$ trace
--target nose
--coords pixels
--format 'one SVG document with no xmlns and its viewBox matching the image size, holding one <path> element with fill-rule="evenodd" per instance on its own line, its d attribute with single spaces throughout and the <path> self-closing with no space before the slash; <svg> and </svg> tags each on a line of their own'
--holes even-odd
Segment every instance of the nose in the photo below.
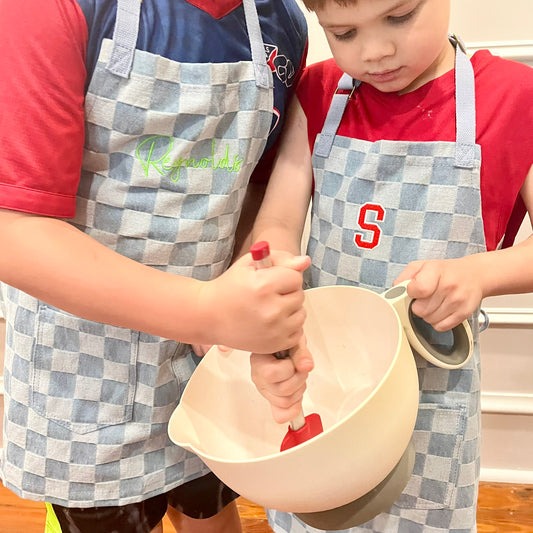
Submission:
<svg viewBox="0 0 533 533">
<path fill-rule="evenodd" d="M 393 42 L 385 37 L 375 36 L 370 36 L 362 41 L 361 48 L 361 58 L 364 63 L 378 63 L 384 58 L 394 55 L 396 48 Z"/>
</svg>

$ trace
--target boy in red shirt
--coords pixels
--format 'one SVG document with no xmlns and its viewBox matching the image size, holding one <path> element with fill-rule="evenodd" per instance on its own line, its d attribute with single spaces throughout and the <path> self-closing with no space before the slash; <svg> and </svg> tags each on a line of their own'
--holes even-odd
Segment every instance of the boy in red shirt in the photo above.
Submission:
<svg viewBox="0 0 533 533">
<path fill-rule="evenodd" d="M 511 247 L 526 211 L 533 213 L 533 69 L 480 52 L 468 59 L 460 43 L 448 36 L 450 1 L 440 0 L 356 0 L 343 2 L 303 0 L 316 14 L 325 31 L 334 59 L 308 66 L 297 88 L 297 99 L 290 108 L 289 121 L 253 234 L 255 240 L 269 240 L 273 252 L 298 254 L 309 202 L 312 206 L 308 253 L 313 260 L 306 279 L 309 287 L 349 283 L 380 292 L 402 281 L 411 280 L 407 287 L 413 312 L 442 333 L 469 319 L 475 336 L 475 355 L 464 368 L 449 370 L 433 367 L 417 356 L 420 386 L 420 407 L 413 439 L 416 455 L 414 471 L 404 491 L 392 507 L 369 522 L 345 531 L 387 533 L 463 533 L 476 531 L 476 505 L 479 468 L 480 388 L 478 311 L 483 297 L 533 291 L 533 238 Z M 275 418 L 281 423 L 290 420 L 299 412 L 302 386 L 308 366 L 293 368 L 290 362 L 254 355 L 254 380 L 272 405 Z M 316 532 L 294 516 L 271 511 L 268 516 L 275 533 Z"/>
<path fill-rule="evenodd" d="M 307 40 L 305 19 L 294 0 L 147 0 L 4 0 L 0 4 L 0 299 L 6 324 L 4 419 L 0 474 L 3 484 L 21 497 L 48 503 L 50 530 L 77 533 L 162 533 L 162 518 L 166 512 L 181 533 L 235 533 L 241 530 L 234 492 L 212 475 L 198 457 L 173 444 L 166 433 L 169 419 L 197 363 L 191 344 L 221 343 L 265 352 L 290 347 L 301 334 L 304 317 L 301 272 L 308 260 L 256 273 L 249 256 L 230 266 L 240 216 L 253 170 L 264 169 L 285 116 L 285 109 L 305 55 Z"/>
</svg>

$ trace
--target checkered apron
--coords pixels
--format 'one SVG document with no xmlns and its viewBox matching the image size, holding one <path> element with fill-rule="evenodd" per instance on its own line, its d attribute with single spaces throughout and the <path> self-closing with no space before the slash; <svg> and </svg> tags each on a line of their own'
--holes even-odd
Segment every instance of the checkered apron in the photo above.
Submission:
<svg viewBox="0 0 533 533">
<path fill-rule="evenodd" d="M 105 40 L 86 96 L 86 143 L 74 225 L 112 250 L 147 265 L 179 275 L 209 280 L 223 273 L 231 258 L 235 231 L 249 178 L 265 147 L 272 121 L 273 89 L 254 0 L 243 1 L 253 61 L 215 64 L 180 63 L 136 49 L 141 3 L 136 0 L 119 0 L 113 40 Z M 196 456 L 172 444 L 167 435 L 167 423 L 195 366 L 190 346 L 131 330 L 85 320 L 52 307 L 10 287 L 3 287 L 7 327 L 5 425 L 2 475 L 5 485 L 25 498 L 78 507 L 128 504 L 159 494 L 209 471 Z"/>
<path fill-rule="evenodd" d="M 342 284 L 356 285 L 380 292 L 389 287 L 400 272 L 411 260 L 455 258 L 485 250 L 480 194 L 480 147 L 475 144 L 475 109 L 473 68 L 465 53 L 457 45 L 456 64 L 457 139 L 455 143 L 439 142 L 369 142 L 335 135 L 348 96 L 337 90 L 322 132 L 315 145 L 313 157 L 315 183 L 309 252 L 313 262 L 308 281 L 311 286 Z M 420 404 L 413 440 L 416 453 L 414 472 L 403 493 L 389 511 L 362 525 L 345 531 L 352 533 L 374 532 L 385 533 L 465 533 L 475 531 L 480 427 L 479 391 L 480 385 L 477 314 L 471 321 L 475 339 L 475 354 L 465 368 L 453 370 L 437 368 L 416 354 L 420 388 Z M 293 515 L 269 510 L 270 524 L 276 533 L 307 533 L 320 531 L 304 524 Z M 354 87 L 351 79 L 342 77 L 339 89 Z"/>
</svg>

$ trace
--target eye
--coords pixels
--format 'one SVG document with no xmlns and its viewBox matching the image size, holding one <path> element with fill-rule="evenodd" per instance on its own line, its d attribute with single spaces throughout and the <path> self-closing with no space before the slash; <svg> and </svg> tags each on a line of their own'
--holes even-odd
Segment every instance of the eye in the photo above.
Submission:
<svg viewBox="0 0 533 533">
<path fill-rule="evenodd" d="M 408 22 L 409 21 L 413 18 L 416 13 L 417 9 L 415 9 L 404 15 L 400 16 L 391 16 L 387 17 L 388 22 L 393 25 L 401 25 Z"/>
<path fill-rule="evenodd" d="M 355 37 L 356 35 L 356 29 L 352 29 L 345 32 L 338 34 L 333 32 L 333 36 L 336 40 L 341 41 L 346 41 L 351 39 Z"/>
</svg>

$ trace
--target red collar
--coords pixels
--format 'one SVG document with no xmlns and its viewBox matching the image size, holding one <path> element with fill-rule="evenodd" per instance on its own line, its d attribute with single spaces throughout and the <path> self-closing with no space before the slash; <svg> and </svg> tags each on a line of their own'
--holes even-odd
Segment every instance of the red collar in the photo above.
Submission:
<svg viewBox="0 0 533 533">
<path fill-rule="evenodd" d="M 185 0 L 189 3 L 211 15 L 213 18 L 219 19 L 225 16 L 242 4 L 242 0 Z"/>
</svg>

